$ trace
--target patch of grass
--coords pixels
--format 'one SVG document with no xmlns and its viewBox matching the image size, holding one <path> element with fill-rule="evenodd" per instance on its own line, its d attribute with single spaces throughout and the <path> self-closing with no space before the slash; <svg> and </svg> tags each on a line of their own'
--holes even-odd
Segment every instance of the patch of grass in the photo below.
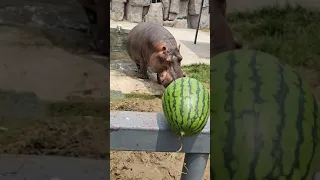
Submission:
<svg viewBox="0 0 320 180">
<path fill-rule="evenodd" d="M 288 6 L 284 8 L 277 8 L 273 7 L 265 8 L 251 12 L 229 14 L 228 19 L 230 25 L 236 33 L 240 35 L 243 40 L 250 49 L 254 49 L 269 53 L 279 58 L 284 62 L 293 66 L 305 66 L 319 69 L 320 49 L 320 12 L 307 10 L 301 7 L 292 7 Z"/>
<path fill-rule="evenodd" d="M 109 104 L 105 102 L 85 102 L 87 103 L 81 102 L 56 102 L 54 103 L 47 103 L 46 106 L 46 114 L 50 116 L 64 116 L 68 115 L 77 116 L 87 116 L 104 117 L 108 117 L 109 115 Z"/>
<path fill-rule="evenodd" d="M 129 98 L 142 99 L 146 100 L 150 99 L 154 99 L 158 97 L 152 94 L 148 94 L 136 93 L 128 93 L 130 94 L 125 94 L 125 98 Z"/>
<path fill-rule="evenodd" d="M 192 78 L 196 79 L 201 82 L 206 83 L 210 83 L 210 65 L 201 63 L 197 63 L 199 64 L 194 64 L 183 66 L 182 65 L 182 69 L 186 74 L 186 75 Z"/>
</svg>

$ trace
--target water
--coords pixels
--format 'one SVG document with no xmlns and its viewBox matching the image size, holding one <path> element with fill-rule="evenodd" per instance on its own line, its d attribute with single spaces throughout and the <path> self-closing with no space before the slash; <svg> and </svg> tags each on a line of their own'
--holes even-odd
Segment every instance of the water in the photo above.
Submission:
<svg viewBox="0 0 320 180">
<path fill-rule="evenodd" d="M 110 57 L 111 55 L 110 60 L 128 60 L 130 59 L 127 53 L 126 47 L 127 37 L 128 39 L 128 34 L 124 32 L 118 31 L 114 29 L 110 29 Z"/>
<path fill-rule="evenodd" d="M 130 58 L 127 53 L 126 46 L 127 41 L 128 37 L 128 33 L 124 33 L 126 32 L 120 30 L 120 33 L 118 30 L 114 29 L 110 29 L 110 61 L 111 59 L 110 65 L 110 69 L 119 71 L 129 76 L 135 76 L 136 74 L 137 69 L 136 65 Z"/>
</svg>

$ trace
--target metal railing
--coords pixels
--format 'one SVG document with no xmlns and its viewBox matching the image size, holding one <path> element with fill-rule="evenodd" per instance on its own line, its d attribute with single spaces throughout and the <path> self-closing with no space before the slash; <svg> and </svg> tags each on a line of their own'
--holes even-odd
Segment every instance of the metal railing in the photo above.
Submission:
<svg viewBox="0 0 320 180">
<path fill-rule="evenodd" d="M 180 145 L 177 134 L 170 130 L 166 120 L 162 113 L 149 113 L 143 112 L 121 111 L 112 111 L 110 114 L 110 150 L 129 151 L 138 151 L 161 152 L 175 152 L 179 149 Z M 184 160 L 185 165 L 182 168 L 181 180 L 202 180 L 210 151 L 210 120 L 209 120 L 202 132 L 196 135 L 188 137 L 184 137 L 182 140 L 183 144 L 182 152 L 186 153 Z"/>
</svg>

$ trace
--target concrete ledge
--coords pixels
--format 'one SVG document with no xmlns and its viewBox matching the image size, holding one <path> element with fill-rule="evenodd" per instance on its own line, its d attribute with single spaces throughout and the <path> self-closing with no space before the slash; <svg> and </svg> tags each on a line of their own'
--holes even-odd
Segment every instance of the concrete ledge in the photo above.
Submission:
<svg viewBox="0 0 320 180">
<path fill-rule="evenodd" d="M 114 111 L 110 113 L 110 148 L 113 150 L 127 151 L 125 150 L 140 151 L 165 152 L 174 152 L 178 150 L 180 146 L 178 139 L 178 135 L 171 130 L 170 130 L 165 118 L 162 113 L 130 112 L 132 111 Z M 210 153 L 210 117 L 209 120 L 202 132 L 197 135 L 192 136 L 183 138 L 183 148 L 181 152 L 190 153 Z"/>
<path fill-rule="evenodd" d="M 78 180 L 86 180 L 93 179 L 108 180 L 110 179 L 109 170 L 110 169 L 109 160 L 97 160 L 91 159 L 77 158 L 54 156 L 39 156 L 17 155 L 6 155 L 2 154 L 0 157 L 0 179 L 3 180 L 69 180 L 73 179 Z"/>
</svg>

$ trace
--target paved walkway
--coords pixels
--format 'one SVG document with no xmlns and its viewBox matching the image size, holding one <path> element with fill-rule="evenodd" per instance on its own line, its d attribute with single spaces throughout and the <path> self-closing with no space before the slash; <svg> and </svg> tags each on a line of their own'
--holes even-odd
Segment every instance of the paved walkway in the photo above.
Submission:
<svg viewBox="0 0 320 180">
<path fill-rule="evenodd" d="M 3 180 L 74 180 L 109 180 L 109 166 L 110 168 L 109 161 L 105 160 L 97 160 L 77 158 L 62 157 L 52 156 L 44 156 L 4 155 L 0 155 L 0 179 Z"/>
</svg>

